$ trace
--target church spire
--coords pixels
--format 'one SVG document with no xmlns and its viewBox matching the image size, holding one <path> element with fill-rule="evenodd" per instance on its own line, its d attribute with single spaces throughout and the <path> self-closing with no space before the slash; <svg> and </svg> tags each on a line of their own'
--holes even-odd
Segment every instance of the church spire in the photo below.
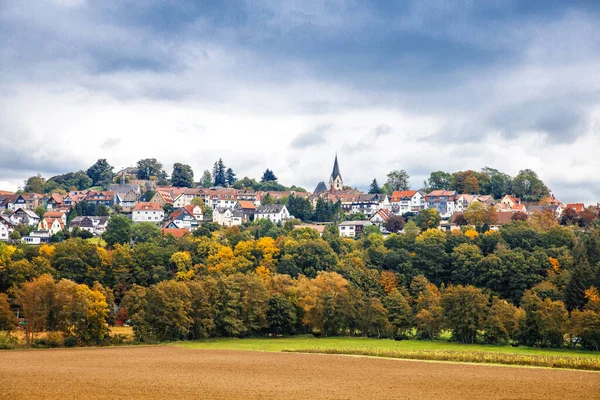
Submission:
<svg viewBox="0 0 600 400">
<path fill-rule="evenodd" d="M 340 171 L 338 162 L 337 153 L 336 154 L 333 169 L 330 179 L 329 184 L 330 182 L 330 191 L 334 192 L 335 191 L 339 191 L 343 190 L 343 179 L 342 179 Z"/>
<path fill-rule="evenodd" d="M 341 180 L 341 176 L 338 163 L 337 152 L 336 154 L 333 169 L 331 177 L 334 180 L 339 176 Z"/>
</svg>

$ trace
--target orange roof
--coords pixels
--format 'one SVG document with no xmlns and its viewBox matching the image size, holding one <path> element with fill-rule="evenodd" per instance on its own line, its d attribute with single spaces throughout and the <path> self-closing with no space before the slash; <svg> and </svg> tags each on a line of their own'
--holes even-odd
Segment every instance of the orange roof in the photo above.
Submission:
<svg viewBox="0 0 600 400">
<path fill-rule="evenodd" d="M 0 190 L 0 195 L 14 195 L 14 193 L 13 192 L 5 191 Z"/>
<path fill-rule="evenodd" d="M 566 205 L 567 210 L 568 209 L 572 209 L 579 213 L 583 211 L 585 207 L 583 203 L 570 203 Z"/>
<path fill-rule="evenodd" d="M 163 228 L 162 230 L 162 234 L 166 236 L 166 235 L 170 234 L 174 236 L 176 238 L 180 238 L 184 236 L 190 232 L 186 229 L 184 228 Z"/>
<path fill-rule="evenodd" d="M 194 214 L 194 209 L 197 207 L 201 208 L 200 206 L 194 205 L 189 205 L 184 207 L 188 212 L 189 213 L 192 215 Z"/>
<path fill-rule="evenodd" d="M 63 212 L 55 211 L 49 211 L 45 213 L 44 213 L 43 217 L 46 218 L 62 218 L 64 214 Z"/>
<path fill-rule="evenodd" d="M 141 202 L 137 204 L 136 204 L 133 210 L 138 211 L 163 211 L 163 210 L 162 206 L 158 203 L 154 202 Z"/>
<path fill-rule="evenodd" d="M 256 208 L 253 202 L 249 201 L 247 201 L 241 200 L 243 201 L 239 201 L 240 206 L 244 209 L 254 209 Z"/>
<path fill-rule="evenodd" d="M 393 192 L 391 197 L 392 197 L 391 201 L 394 202 L 400 201 L 403 198 L 411 198 L 418 192 L 415 190 L 407 190 L 403 191 L 395 191 Z"/>
</svg>

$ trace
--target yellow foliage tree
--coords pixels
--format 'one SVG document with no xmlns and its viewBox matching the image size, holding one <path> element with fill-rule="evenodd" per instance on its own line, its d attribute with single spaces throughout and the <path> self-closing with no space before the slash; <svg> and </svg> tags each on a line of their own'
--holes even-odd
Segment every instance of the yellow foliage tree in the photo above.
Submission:
<svg viewBox="0 0 600 400">
<path fill-rule="evenodd" d="M 48 259 L 52 259 L 54 257 L 55 251 L 56 249 L 54 245 L 50 245 L 45 243 L 40 246 L 39 251 L 39 255 L 44 257 Z"/>
</svg>

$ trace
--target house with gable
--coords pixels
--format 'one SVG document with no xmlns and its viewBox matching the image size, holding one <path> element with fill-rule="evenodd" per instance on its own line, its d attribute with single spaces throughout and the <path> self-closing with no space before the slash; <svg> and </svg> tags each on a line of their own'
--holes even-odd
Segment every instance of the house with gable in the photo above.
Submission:
<svg viewBox="0 0 600 400">
<path fill-rule="evenodd" d="M 436 209 L 442 219 L 449 219 L 456 210 L 457 191 L 438 190 L 434 190 L 425 196 L 427 208 L 432 208 Z"/>
<path fill-rule="evenodd" d="M 373 225 L 382 226 L 386 223 L 393 214 L 392 212 L 384 208 L 382 208 L 372 215 L 369 220 Z"/>
<path fill-rule="evenodd" d="M 182 228 L 187 229 L 191 231 L 198 227 L 202 218 L 202 209 L 198 206 L 190 205 L 185 207 L 177 209 L 171 213 L 168 219 L 163 226 L 165 228 Z"/>
<path fill-rule="evenodd" d="M 213 222 L 225 227 L 238 226 L 243 223 L 243 215 L 238 211 L 237 216 L 232 208 L 218 207 L 213 210 Z"/>
<path fill-rule="evenodd" d="M 40 221 L 40 217 L 32 211 L 26 208 L 19 208 L 13 212 L 9 217 L 10 222 L 15 225 L 22 224 L 33 227 L 37 227 Z"/>
<path fill-rule="evenodd" d="M 132 213 L 132 219 L 134 223 L 147 222 L 152 222 L 156 224 L 161 224 L 164 218 L 164 212 L 163 208 L 159 203 L 155 202 L 140 202 L 133 208 Z"/>
<path fill-rule="evenodd" d="M 46 201 L 46 209 L 49 210 L 55 210 L 55 209 L 63 207 L 64 197 L 65 199 L 66 195 L 56 194 L 58 193 L 54 193 L 50 195 L 49 195 Z"/>
<path fill-rule="evenodd" d="M 274 204 L 270 205 L 263 205 L 257 208 L 254 213 L 254 220 L 267 219 L 276 224 L 280 223 L 282 224 L 286 222 L 291 219 L 289 212 L 286 206 L 281 204 Z"/>
<path fill-rule="evenodd" d="M 361 213 L 367 216 L 369 216 L 373 214 L 382 208 L 391 208 L 389 198 L 386 194 L 358 194 L 358 199 L 351 204 L 350 213 L 352 214 Z"/>
<path fill-rule="evenodd" d="M 409 212 L 417 213 L 426 208 L 425 196 L 420 191 L 414 190 L 405 190 L 403 191 L 394 191 L 391 196 L 390 203 L 392 213 L 399 215 L 403 215 Z"/>
<path fill-rule="evenodd" d="M 40 220 L 40 221 L 37 227 L 38 231 L 48 231 L 51 236 L 58 233 L 64 229 L 65 225 L 61 218 L 44 218 Z"/>
<path fill-rule="evenodd" d="M 339 235 L 342 237 L 356 238 L 361 237 L 365 227 L 373 224 L 369 221 L 346 221 L 339 224 L 338 227 Z"/>
<path fill-rule="evenodd" d="M 67 223 L 67 214 L 63 212 L 57 211 L 47 211 L 43 216 L 44 219 L 49 218 L 60 219 L 64 225 Z"/>
<path fill-rule="evenodd" d="M 87 231 L 95 235 L 100 235 L 105 231 L 109 221 L 111 217 L 107 216 L 79 216 L 74 218 L 71 222 L 69 226 L 69 230 L 72 231 L 76 227 L 82 230 Z"/>
<path fill-rule="evenodd" d="M 96 206 L 101 204 L 107 207 L 112 207 L 115 203 L 115 193 L 112 191 L 104 191 L 100 192 L 96 191 L 89 191 L 86 195 L 84 199 L 88 204 L 88 205 L 92 205 Z"/>
</svg>

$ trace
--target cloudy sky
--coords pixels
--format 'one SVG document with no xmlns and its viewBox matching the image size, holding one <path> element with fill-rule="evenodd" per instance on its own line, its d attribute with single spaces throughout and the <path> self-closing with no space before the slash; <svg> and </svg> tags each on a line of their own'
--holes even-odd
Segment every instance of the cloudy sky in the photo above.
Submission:
<svg viewBox="0 0 600 400">
<path fill-rule="evenodd" d="M 116 168 L 133 165 L 141 158 L 158 157 L 170 172 L 174 162 L 189 163 L 198 177 L 220 157 L 241 176 L 259 177 L 266 167 L 273 169 L 284 185 L 298 184 L 312 190 L 320 180 L 328 180 L 336 150 L 345 184 L 365 188 L 375 176 L 382 184 L 391 169 L 407 169 L 414 189 L 434 170 L 454 171 L 489 166 L 514 175 L 521 169 L 534 168 L 562 201 L 600 201 L 600 2 L 552 1 L 406 1 L 402 2 L 279 0 L 228 1 L 90 0 L 0 0 L 0 189 L 16 189 L 29 176 L 40 173 L 46 177 L 88 167 L 98 158 L 106 158 Z"/>
</svg>

